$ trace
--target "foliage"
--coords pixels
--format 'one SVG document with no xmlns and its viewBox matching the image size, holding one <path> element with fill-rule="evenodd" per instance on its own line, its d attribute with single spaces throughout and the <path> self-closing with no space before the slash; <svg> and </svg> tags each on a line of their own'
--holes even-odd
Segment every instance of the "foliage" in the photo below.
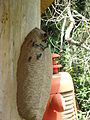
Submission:
<svg viewBox="0 0 90 120">
<path fill-rule="evenodd" d="M 46 10 L 44 14 L 42 16 L 42 29 L 46 31 L 48 35 L 49 44 L 50 44 L 52 53 L 57 53 L 61 55 L 61 57 L 58 61 L 62 64 L 63 68 L 63 70 L 69 72 L 71 75 L 73 79 L 75 89 L 75 93 L 76 97 L 79 107 L 79 119 L 82 120 L 83 120 L 83 116 L 86 116 L 86 119 L 90 114 L 90 24 L 88 19 L 87 19 L 89 15 L 89 11 L 86 10 L 86 5 L 88 4 L 89 7 L 89 2 L 86 3 L 84 0 L 82 0 L 82 4 L 78 4 L 81 3 L 79 1 L 75 3 L 74 0 L 71 6 L 71 7 L 72 8 L 68 7 L 68 1 L 67 4 L 62 1 L 58 2 L 58 4 L 56 4 L 56 2 Z M 71 19 L 72 17 L 75 22 L 75 23 L 70 32 L 70 35 L 68 40 L 65 39 L 65 35 L 67 30 L 70 26 L 71 22 L 72 23 Z M 67 10 L 70 10 L 71 12 L 71 16 L 69 16 Z M 65 18 L 66 20 L 65 26 L 63 25 Z M 63 48 L 61 45 L 62 40 L 63 40 Z M 85 13 L 86 17 L 82 15 Z M 75 4 L 75 5 L 73 8 L 72 5 Z M 87 2 L 89 0 L 86 0 Z M 84 10 L 83 8 L 84 5 Z M 61 3 L 63 2 L 63 4 Z M 62 39 L 61 38 L 62 35 Z M 65 29 L 62 29 L 63 28 Z"/>
<path fill-rule="evenodd" d="M 85 113 L 87 117 L 88 113 L 88 111 L 90 115 L 90 112 L 90 86 L 90 73 L 89 69 L 90 69 L 88 64 L 90 63 L 90 57 L 89 59 L 90 53 L 88 57 L 88 55 L 86 51 L 86 50 L 81 49 L 77 49 L 79 48 L 75 46 L 66 45 L 66 50 L 64 52 L 64 56 L 63 54 L 64 59 L 63 62 L 64 66 L 64 70 L 69 72 L 73 78 L 75 90 L 76 96 L 76 100 L 78 101 L 79 109 L 83 112 L 87 112 Z"/>
</svg>

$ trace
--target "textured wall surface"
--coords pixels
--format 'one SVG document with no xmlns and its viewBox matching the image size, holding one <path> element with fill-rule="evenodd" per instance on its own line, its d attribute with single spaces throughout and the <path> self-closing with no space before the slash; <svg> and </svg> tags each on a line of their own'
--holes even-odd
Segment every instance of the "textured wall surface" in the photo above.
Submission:
<svg viewBox="0 0 90 120">
<path fill-rule="evenodd" d="M 20 52 L 20 48 L 22 43 L 23 43 L 25 36 L 35 27 L 40 27 L 40 1 L 38 0 L 0 0 L 0 120 L 21 120 L 20 116 L 19 116 L 17 111 L 16 96 L 17 86 L 16 77 L 17 63 Z"/>
<path fill-rule="evenodd" d="M 46 106 L 48 101 L 51 87 L 52 75 L 52 61 L 50 49 L 48 45 L 47 39 L 45 35 L 45 32 L 37 28 L 35 28 L 27 35 L 23 44 L 21 48 L 20 56 L 18 61 L 17 74 L 17 97 L 18 109 L 21 116 L 27 120 L 42 120 L 43 115 L 45 111 Z"/>
</svg>

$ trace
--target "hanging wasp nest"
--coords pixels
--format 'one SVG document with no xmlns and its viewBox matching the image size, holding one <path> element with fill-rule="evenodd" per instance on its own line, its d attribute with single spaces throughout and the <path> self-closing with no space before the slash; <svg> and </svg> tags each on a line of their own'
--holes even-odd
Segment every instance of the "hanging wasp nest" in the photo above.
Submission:
<svg viewBox="0 0 90 120">
<path fill-rule="evenodd" d="M 21 117 L 27 120 L 42 120 L 43 115 L 46 108 L 46 107 L 48 100 L 51 86 L 52 76 L 52 65 L 51 54 L 50 49 L 48 45 L 47 37 L 44 31 L 41 30 L 37 28 L 35 28 L 26 36 L 25 40 L 22 45 L 18 62 L 17 71 L 17 103 L 18 111 Z"/>
</svg>

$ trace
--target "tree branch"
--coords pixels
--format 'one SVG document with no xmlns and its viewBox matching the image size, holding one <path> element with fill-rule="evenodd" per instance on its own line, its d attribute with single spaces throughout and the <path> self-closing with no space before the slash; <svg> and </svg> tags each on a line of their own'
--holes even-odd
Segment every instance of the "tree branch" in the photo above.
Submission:
<svg viewBox="0 0 90 120">
<path fill-rule="evenodd" d="M 75 24 L 75 21 L 71 13 L 70 6 L 70 2 L 67 8 L 67 11 L 69 18 L 71 22 L 69 26 L 66 31 L 65 38 L 65 40 L 68 40 L 70 38 L 70 34 Z"/>
<path fill-rule="evenodd" d="M 74 45 L 75 45 L 79 47 L 81 47 L 87 50 L 88 51 L 90 51 L 90 48 L 86 46 L 86 45 L 81 42 L 78 42 L 74 40 L 70 39 L 68 39 L 68 43 Z"/>
<path fill-rule="evenodd" d="M 65 16 L 64 21 L 62 26 L 61 35 L 61 48 L 62 50 L 63 39 L 64 33 L 66 22 L 66 18 Z"/>
</svg>

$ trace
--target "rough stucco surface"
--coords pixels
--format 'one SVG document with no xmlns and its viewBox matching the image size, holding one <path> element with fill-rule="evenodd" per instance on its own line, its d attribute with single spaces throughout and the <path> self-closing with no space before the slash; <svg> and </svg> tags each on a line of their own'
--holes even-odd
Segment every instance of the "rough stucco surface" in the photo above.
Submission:
<svg viewBox="0 0 90 120">
<path fill-rule="evenodd" d="M 0 0 L 0 120 L 22 120 L 20 116 L 18 115 L 16 99 L 17 85 L 16 70 L 17 72 L 17 63 L 20 52 L 21 45 L 23 42 L 26 35 L 35 27 L 40 27 L 40 0 Z"/>
<path fill-rule="evenodd" d="M 20 56 L 18 61 L 17 74 L 17 102 L 18 110 L 20 115 L 27 120 L 42 120 L 43 115 L 46 107 L 49 96 L 51 86 L 52 76 L 52 64 L 50 48 L 48 47 L 47 46 L 47 42 L 43 40 L 45 40 L 44 33 L 43 31 L 38 29 L 39 28 L 35 28 L 29 33 L 25 39 L 25 40 L 21 48 Z M 47 47 L 43 50 L 39 45 L 42 45 L 41 44 L 45 47 L 45 46 Z"/>
</svg>

